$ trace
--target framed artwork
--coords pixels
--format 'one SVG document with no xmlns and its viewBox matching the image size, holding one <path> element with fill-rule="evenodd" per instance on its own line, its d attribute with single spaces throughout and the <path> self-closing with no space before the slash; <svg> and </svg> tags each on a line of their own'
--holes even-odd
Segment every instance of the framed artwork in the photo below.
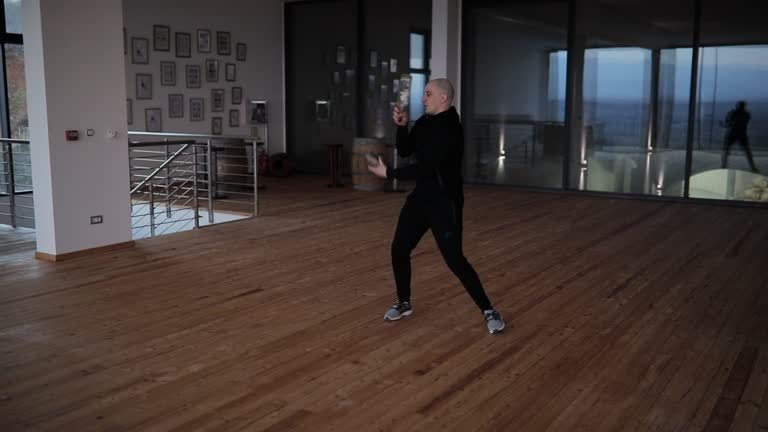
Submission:
<svg viewBox="0 0 768 432">
<path fill-rule="evenodd" d="M 133 122 L 133 114 L 132 99 L 129 98 L 126 100 L 127 104 L 127 124 L 132 126 Z"/>
<path fill-rule="evenodd" d="M 376 68 L 378 64 L 378 55 L 377 51 L 373 50 L 371 50 L 369 56 L 369 66 L 372 68 Z"/>
<path fill-rule="evenodd" d="M 254 125 L 262 124 L 266 124 L 268 120 L 267 105 L 267 100 L 248 100 L 249 118 L 249 124 Z"/>
<path fill-rule="evenodd" d="M 160 132 L 162 129 L 162 116 L 160 108 L 146 108 L 145 112 L 146 132 Z"/>
<path fill-rule="evenodd" d="M 222 133 L 222 117 L 212 117 L 212 134 L 215 135 L 221 135 Z"/>
<path fill-rule="evenodd" d="M 315 121 L 324 123 L 330 121 L 330 101 L 326 100 L 315 100 Z"/>
<path fill-rule="evenodd" d="M 201 65 L 186 65 L 186 88 L 201 88 Z"/>
<path fill-rule="evenodd" d="M 236 65 L 233 63 L 226 63 L 225 68 L 225 80 L 228 81 L 236 81 Z"/>
<path fill-rule="evenodd" d="M 136 74 L 136 99 L 141 100 L 148 99 L 152 99 L 152 74 Z"/>
<path fill-rule="evenodd" d="M 367 88 L 369 93 L 373 93 L 375 91 L 376 81 L 376 76 L 373 74 L 369 74 L 368 77 L 368 84 Z"/>
<path fill-rule="evenodd" d="M 389 71 L 389 62 L 387 61 L 382 61 L 381 64 L 381 74 L 384 78 Z"/>
<path fill-rule="evenodd" d="M 219 68 L 219 61 L 216 59 L 207 59 L 205 64 L 206 66 L 206 82 L 218 82 L 219 78 L 218 72 Z"/>
<path fill-rule="evenodd" d="M 229 112 L 229 126 L 232 127 L 239 127 L 239 120 L 240 110 L 238 109 L 231 109 Z"/>
<path fill-rule="evenodd" d="M 341 72 L 339 71 L 334 71 L 333 74 L 333 84 L 338 86 L 339 85 L 341 84 Z"/>
<path fill-rule="evenodd" d="M 161 70 L 161 86 L 176 86 L 176 66 L 175 62 L 169 61 L 160 62 Z"/>
<path fill-rule="evenodd" d="M 190 121 L 204 121 L 204 98 L 190 98 Z"/>
<path fill-rule="evenodd" d="M 346 62 L 346 51 L 344 46 L 340 45 L 338 45 L 336 51 L 336 63 L 339 64 L 345 64 Z"/>
<path fill-rule="evenodd" d="M 379 96 L 381 100 L 387 100 L 389 97 L 389 89 L 388 85 L 384 84 L 380 85 L 380 94 Z"/>
<path fill-rule="evenodd" d="M 155 51 L 170 51 L 170 29 L 168 26 L 158 25 L 153 25 L 153 45 Z"/>
<path fill-rule="evenodd" d="M 246 53 L 247 47 L 245 43 L 237 43 L 236 46 L 236 60 L 239 61 L 246 61 Z"/>
<path fill-rule="evenodd" d="M 389 71 L 392 73 L 397 73 L 398 64 L 398 60 L 394 58 L 391 58 L 390 60 L 389 67 Z"/>
<path fill-rule="evenodd" d="M 183 94 L 169 94 L 169 106 L 168 110 L 170 118 L 184 118 L 183 109 L 184 104 L 183 101 Z"/>
<path fill-rule="evenodd" d="M 218 31 L 216 32 L 217 42 L 217 54 L 222 55 L 230 55 L 231 51 L 230 32 Z"/>
<path fill-rule="evenodd" d="M 232 87 L 231 96 L 231 103 L 234 105 L 240 105 L 242 102 L 242 95 L 243 91 L 242 87 Z"/>
<path fill-rule="evenodd" d="M 197 29 L 197 53 L 211 53 L 211 31 L 204 29 Z"/>
<path fill-rule="evenodd" d="M 187 58 L 191 57 L 191 34 L 187 33 L 177 32 L 175 35 L 176 57 L 181 58 Z"/>
<path fill-rule="evenodd" d="M 148 64 L 149 60 L 149 44 L 148 39 L 144 38 L 137 38 L 135 37 L 131 39 L 132 63 L 135 64 Z"/>
<path fill-rule="evenodd" d="M 224 89 L 211 89 L 211 110 L 214 112 L 224 112 Z"/>
</svg>

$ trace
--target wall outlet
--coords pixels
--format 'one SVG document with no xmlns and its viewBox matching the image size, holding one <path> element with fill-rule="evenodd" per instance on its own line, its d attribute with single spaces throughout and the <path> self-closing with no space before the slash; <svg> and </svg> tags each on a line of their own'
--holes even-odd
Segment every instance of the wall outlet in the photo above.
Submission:
<svg viewBox="0 0 768 432">
<path fill-rule="evenodd" d="M 101 224 L 103 221 L 103 217 L 102 215 L 99 215 L 95 216 L 91 216 L 90 219 L 90 224 Z"/>
</svg>

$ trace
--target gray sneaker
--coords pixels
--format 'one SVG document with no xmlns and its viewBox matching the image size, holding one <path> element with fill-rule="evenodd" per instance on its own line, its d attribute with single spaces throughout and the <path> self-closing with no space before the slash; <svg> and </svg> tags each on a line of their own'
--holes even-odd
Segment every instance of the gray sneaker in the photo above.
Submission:
<svg viewBox="0 0 768 432">
<path fill-rule="evenodd" d="M 505 323 L 498 312 L 491 309 L 483 312 L 487 328 L 490 334 L 494 334 L 499 333 L 503 331 L 505 327 Z"/>
<path fill-rule="evenodd" d="M 384 321 L 395 321 L 400 319 L 403 317 L 411 315 L 413 312 L 410 302 L 402 302 L 398 301 L 389 309 L 387 311 L 384 316 Z"/>
</svg>

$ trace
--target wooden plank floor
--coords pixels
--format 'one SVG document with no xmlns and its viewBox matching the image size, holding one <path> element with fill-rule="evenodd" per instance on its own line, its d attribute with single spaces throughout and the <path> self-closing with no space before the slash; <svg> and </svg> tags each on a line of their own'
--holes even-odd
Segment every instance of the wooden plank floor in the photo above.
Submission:
<svg viewBox="0 0 768 432">
<path fill-rule="evenodd" d="M 429 234 L 414 253 L 414 316 L 398 323 L 385 323 L 381 316 L 394 299 L 388 247 L 404 194 L 367 193 L 325 188 L 325 178 L 273 179 L 260 195 L 263 217 L 137 242 L 136 247 L 55 264 L 33 260 L 29 231 L 0 231 L 0 431 L 409 431 L 768 431 L 768 215 L 766 210 L 595 198 L 478 187 L 468 187 L 465 217 L 465 252 L 478 271 L 492 299 L 511 325 L 503 335 L 487 335 L 480 314 L 442 261 Z"/>
</svg>

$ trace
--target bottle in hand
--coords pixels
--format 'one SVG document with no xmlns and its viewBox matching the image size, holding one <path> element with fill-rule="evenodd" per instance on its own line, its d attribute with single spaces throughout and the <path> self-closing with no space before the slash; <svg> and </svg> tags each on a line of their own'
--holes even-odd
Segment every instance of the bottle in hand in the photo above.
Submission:
<svg viewBox="0 0 768 432">
<path fill-rule="evenodd" d="M 379 165 L 379 159 L 377 155 L 373 153 L 369 152 L 365 155 L 368 166 L 369 165 L 375 167 Z"/>
</svg>

